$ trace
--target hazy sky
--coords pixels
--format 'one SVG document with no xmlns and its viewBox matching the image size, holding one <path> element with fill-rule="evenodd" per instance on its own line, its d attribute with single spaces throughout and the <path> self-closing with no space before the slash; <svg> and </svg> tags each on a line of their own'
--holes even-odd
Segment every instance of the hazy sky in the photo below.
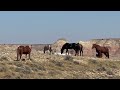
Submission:
<svg viewBox="0 0 120 90">
<path fill-rule="evenodd" d="M 0 11 L 0 43 L 31 43 L 29 44 L 36 43 L 54 43 L 57 39 L 61 38 L 65 38 L 70 42 L 77 42 L 81 40 L 88 40 L 98 38 L 120 38 L 120 11 Z"/>
</svg>

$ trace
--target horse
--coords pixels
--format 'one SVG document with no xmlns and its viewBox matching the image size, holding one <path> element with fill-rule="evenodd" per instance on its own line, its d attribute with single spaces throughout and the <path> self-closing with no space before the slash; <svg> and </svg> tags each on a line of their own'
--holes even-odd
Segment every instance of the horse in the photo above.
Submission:
<svg viewBox="0 0 120 90">
<path fill-rule="evenodd" d="M 81 44 L 77 43 L 66 43 L 62 46 L 61 51 L 61 55 L 64 51 L 65 48 L 66 50 L 66 55 L 68 53 L 69 56 L 69 52 L 68 49 L 74 49 L 75 51 L 75 56 L 78 55 L 79 55 L 79 50 L 80 52 L 80 57 L 82 52 L 82 57 L 83 55 L 83 46 Z"/>
<path fill-rule="evenodd" d="M 27 53 L 29 55 L 29 59 L 32 59 L 30 57 L 32 46 L 31 44 L 31 48 L 28 46 L 19 46 L 17 49 L 17 60 L 19 60 L 19 56 L 21 60 L 22 54 L 24 54 L 26 55 L 26 59 L 27 57 Z"/>
<path fill-rule="evenodd" d="M 92 47 L 92 49 L 95 48 L 97 53 L 96 56 L 96 57 L 101 58 L 102 58 L 102 52 L 108 59 L 109 57 L 109 51 L 108 47 L 103 47 L 99 45 L 95 44 L 93 44 Z"/>
<path fill-rule="evenodd" d="M 52 49 L 51 45 L 46 45 L 45 47 L 44 45 L 44 50 L 43 51 L 45 55 L 45 52 L 49 50 L 49 51 L 51 55 Z"/>
</svg>

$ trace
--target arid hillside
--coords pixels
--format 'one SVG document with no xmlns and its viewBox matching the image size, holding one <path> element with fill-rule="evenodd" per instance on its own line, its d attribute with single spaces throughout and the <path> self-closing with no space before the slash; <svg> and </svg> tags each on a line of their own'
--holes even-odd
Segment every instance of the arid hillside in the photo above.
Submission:
<svg viewBox="0 0 120 90">
<path fill-rule="evenodd" d="M 86 41 L 82 41 L 78 42 L 81 43 L 84 47 L 84 56 L 73 56 L 75 55 L 69 56 L 59 55 L 54 54 L 54 53 L 50 55 L 48 51 L 46 54 L 43 54 L 43 50 L 44 44 L 34 44 L 32 45 L 31 60 L 28 60 L 23 54 L 22 60 L 24 57 L 25 61 L 19 60 L 21 61 L 16 61 L 17 57 L 16 56 L 16 50 L 19 45 L 12 44 L 6 45 L 8 44 L 2 45 L 1 43 L 0 48 L 0 78 L 3 79 L 120 79 L 120 39 L 92 39 L 94 40 Z M 106 57 L 100 58 L 96 58 L 95 55 L 95 50 L 92 50 L 91 48 L 93 43 L 96 43 L 101 45 L 106 46 L 110 48 L 110 59 L 104 58 Z M 63 44 L 67 42 L 68 41 L 64 39 L 60 39 L 51 45 L 54 50 L 54 52 L 59 53 L 61 48 Z"/>
</svg>

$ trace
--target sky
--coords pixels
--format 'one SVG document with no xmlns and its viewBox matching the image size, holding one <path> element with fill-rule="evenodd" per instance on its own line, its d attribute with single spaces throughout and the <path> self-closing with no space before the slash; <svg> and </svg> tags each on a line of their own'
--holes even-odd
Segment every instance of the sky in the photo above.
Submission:
<svg viewBox="0 0 120 90">
<path fill-rule="evenodd" d="M 102 38 L 120 38 L 120 11 L 0 11 L 0 44 L 44 44 L 53 43 L 59 39 L 61 38 L 65 38 L 66 39 L 70 42 L 86 41 L 87 40 Z"/>
</svg>

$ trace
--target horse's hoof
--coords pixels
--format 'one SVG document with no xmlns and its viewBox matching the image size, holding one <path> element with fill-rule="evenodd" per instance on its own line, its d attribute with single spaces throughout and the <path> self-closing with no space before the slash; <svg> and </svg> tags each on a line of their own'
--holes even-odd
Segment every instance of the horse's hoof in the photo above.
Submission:
<svg viewBox="0 0 120 90">
<path fill-rule="evenodd" d="M 19 60 L 13 60 L 16 61 L 21 61 Z"/>
<path fill-rule="evenodd" d="M 22 61 L 25 61 L 25 59 L 22 59 Z"/>
</svg>

